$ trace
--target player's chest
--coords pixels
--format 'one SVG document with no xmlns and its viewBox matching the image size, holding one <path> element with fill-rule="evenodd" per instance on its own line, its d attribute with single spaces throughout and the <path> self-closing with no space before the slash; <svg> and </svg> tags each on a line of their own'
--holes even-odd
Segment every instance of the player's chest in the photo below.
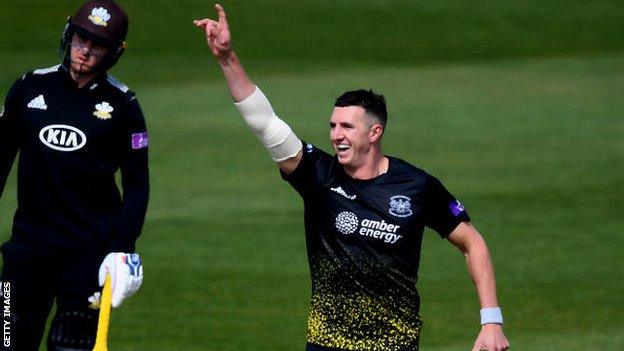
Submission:
<svg viewBox="0 0 624 351">
<path fill-rule="evenodd" d="M 119 126 L 119 104 L 109 97 L 85 94 L 58 89 L 54 90 L 46 89 L 33 89 L 25 94 L 20 107 L 20 123 L 23 141 L 26 145 L 39 147 L 45 149 L 70 152 L 90 148 L 96 145 L 106 145 L 114 142 L 114 136 Z"/>
<path fill-rule="evenodd" d="M 364 242 L 376 245 L 399 247 L 416 240 L 420 240 L 424 226 L 423 212 L 424 208 L 422 194 L 407 187 L 388 185 L 373 186 L 364 184 L 335 181 L 322 188 L 323 204 L 322 209 L 326 232 L 332 233 L 343 240 Z"/>
</svg>

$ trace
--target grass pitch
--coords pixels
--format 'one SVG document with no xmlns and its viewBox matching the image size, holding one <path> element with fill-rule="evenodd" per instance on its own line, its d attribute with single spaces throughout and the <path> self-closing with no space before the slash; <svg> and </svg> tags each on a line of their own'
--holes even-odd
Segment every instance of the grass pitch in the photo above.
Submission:
<svg viewBox="0 0 624 351">
<path fill-rule="evenodd" d="M 435 174 L 466 204 L 475 224 L 490 244 L 497 273 L 499 296 L 506 319 L 505 331 L 515 350 L 624 350 L 624 262 L 621 258 L 624 226 L 620 202 L 624 195 L 624 101 L 624 42 L 620 1 L 524 2 L 516 5 L 485 1 L 476 9 L 471 2 L 445 1 L 427 4 L 410 1 L 330 2 L 227 2 L 239 55 L 273 103 L 277 112 L 291 124 L 300 137 L 328 149 L 328 122 L 333 99 L 347 88 L 371 87 L 385 94 L 389 103 L 389 124 L 384 144 L 385 152 L 409 161 Z M 145 281 L 142 290 L 111 315 L 110 350 L 303 350 L 309 285 L 300 199 L 280 178 L 270 158 L 236 115 L 219 72 L 189 20 L 212 11 L 205 2 L 123 1 L 131 15 L 130 49 L 114 72 L 137 92 L 150 126 L 152 197 L 145 229 L 138 246 L 145 262 Z M 458 250 L 427 231 L 423 249 L 419 288 L 422 296 L 423 350 L 444 351 L 469 349 L 478 331 L 478 302 Z M 5 92 L 13 80 L 27 69 L 49 65 L 64 18 L 79 1 L 9 1 L 0 21 L 0 86 Z M 0 236 L 7 239 L 15 200 L 15 178 L 13 174 L 0 201 Z"/>
</svg>

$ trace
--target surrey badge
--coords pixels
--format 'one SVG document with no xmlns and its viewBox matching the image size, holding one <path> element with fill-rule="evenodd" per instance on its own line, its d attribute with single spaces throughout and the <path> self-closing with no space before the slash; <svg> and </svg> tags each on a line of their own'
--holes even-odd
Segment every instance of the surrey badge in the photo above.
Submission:
<svg viewBox="0 0 624 351">
<path fill-rule="evenodd" d="M 107 10 L 105 8 L 101 7 L 97 7 L 92 9 L 91 13 L 88 17 L 89 20 L 94 24 L 100 26 L 106 27 L 111 17 Z"/>
<path fill-rule="evenodd" d="M 109 119 L 112 117 L 110 113 L 115 109 L 108 103 L 109 102 L 104 101 L 103 102 L 95 105 L 95 110 L 93 113 L 93 115 L 100 119 L 105 120 Z"/>
<path fill-rule="evenodd" d="M 92 309 L 98 309 L 100 308 L 101 298 L 101 293 L 99 292 L 95 292 L 93 295 L 88 298 L 88 302 L 90 303 L 89 308 Z"/>
</svg>

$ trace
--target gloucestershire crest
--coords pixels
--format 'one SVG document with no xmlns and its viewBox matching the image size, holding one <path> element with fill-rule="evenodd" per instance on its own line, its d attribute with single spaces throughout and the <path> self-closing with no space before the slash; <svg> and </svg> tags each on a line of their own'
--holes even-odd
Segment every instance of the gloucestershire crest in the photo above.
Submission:
<svg viewBox="0 0 624 351">
<path fill-rule="evenodd" d="M 95 105 L 95 110 L 93 113 L 93 115 L 100 119 L 105 120 L 109 119 L 112 117 L 110 113 L 115 109 L 108 103 L 109 102 L 104 101 L 103 102 Z"/>
<path fill-rule="evenodd" d="M 92 9 L 91 13 L 88 17 L 89 20 L 94 24 L 100 26 L 106 27 L 111 17 L 107 10 L 105 8 L 101 7 L 97 7 Z"/>
<path fill-rule="evenodd" d="M 408 217 L 412 215 L 411 200 L 409 197 L 402 195 L 395 195 L 390 198 L 389 209 L 389 214 L 399 217 Z"/>
</svg>

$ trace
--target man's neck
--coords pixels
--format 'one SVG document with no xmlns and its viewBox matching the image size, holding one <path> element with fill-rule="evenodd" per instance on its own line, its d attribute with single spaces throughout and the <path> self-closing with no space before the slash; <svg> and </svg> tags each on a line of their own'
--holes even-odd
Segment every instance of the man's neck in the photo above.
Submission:
<svg viewBox="0 0 624 351">
<path fill-rule="evenodd" d="M 97 73 L 90 74 L 86 75 L 80 74 L 70 70 L 70 75 L 72 79 L 76 82 L 78 88 L 81 89 L 83 88 L 93 80 L 97 75 Z"/>
<path fill-rule="evenodd" d="M 374 178 L 379 176 L 387 172 L 389 167 L 389 159 L 380 152 L 375 155 L 369 160 L 367 160 L 363 166 L 352 169 L 353 168 L 344 167 L 345 172 L 351 177 L 355 179 L 365 180 Z"/>
</svg>

